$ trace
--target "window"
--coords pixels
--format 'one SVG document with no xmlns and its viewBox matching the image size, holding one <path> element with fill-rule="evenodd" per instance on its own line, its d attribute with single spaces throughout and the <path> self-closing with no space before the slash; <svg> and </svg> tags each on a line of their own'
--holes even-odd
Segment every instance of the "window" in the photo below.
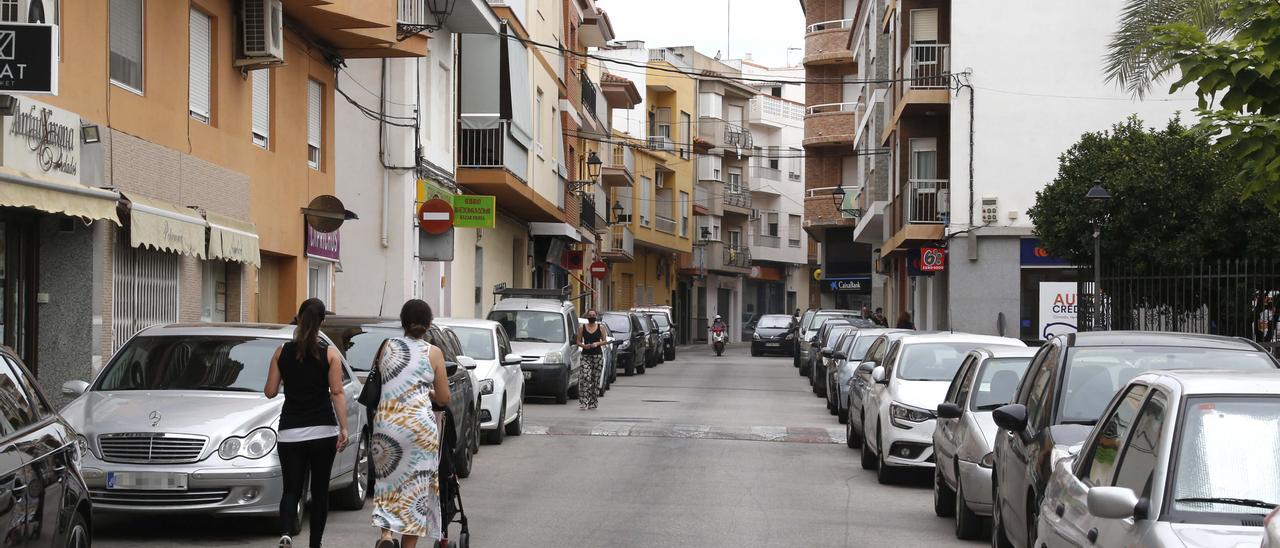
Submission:
<svg viewBox="0 0 1280 548">
<path fill-rule="evenodd" d="M 1036 375 L 1032 380 L 1026 401 L 1029 419 L 1028 423 L 1034 430 L 1048 425 L 1052 410 L 1052 402 L 1053 382 L 1055 367 L 1058 362 L 1060 349 L 1058 346 L 1052 346 L 1046 354 L 1036 370 Z"/>
<path fill-rule="evenodd" d="M 1114 486 L 1130 488 L 1140 497 L 1148 497 L 1150 493 L 1150 483 L 1157 462 L 1161 433 L 1167 414 L 1167 397 L 1157 390 L 1153 392 L 1137 419 L 1131 435 L 1123 450 L 1114 481 Z"/>
<path fill-rule="evenodd" d="M 321 157 L 323 109 L 322 85 L 318 82 L 309 78 L 308 83 L 308 134 L 307 138 L 308 148 L 308 163 L 312 168 L 319 169 L 321 165 Z"/>
<path fill-rule="evenodd" d="M 911 34 L 910 41 L 913 44 L 934 44 L 938 43 L 938 9 L 917 9 L 910 12 L 910 30 Z"/>
<path fill-rule="evenodd" d="M 690 222 L 690 201 L 689 193 L 681 191 L 679 195 L 680 203 L 681 231 L 680 233 L 682 237 L 688 237 L 689 226 Z"/>
<path fill-rule="evenodd" d="M 536 153 L 539 158 L 543 158 L 543 152 L 544 148 L 542 143 L 541 126 L 541 115 L 544 99 L 544 94 L 543 90 L 539 88 L 536 93 L 536 98 L 535 109 L 533 117 L 533 133 L 536 145 Z"/>
<path fill-rule="evenodd" d="M 961 396 L 961 388 L 963 385 L 966 377 L 971 370 L 975 359 L 973 356 L 967 356 L 959 368 L 957 373 L 951 382 L 947 391 L 944 401 L 951 403 L 960 403 L 964 400 Z"/>
<path fill-rule="evenodd" d="M 923 139 L 910 139 L 911 161 L 909 179 L 914 180 L 933 180 L 937 178 L 937 144 L 935 138 L 927 138 Z"/>
<path fill-rule="evenodd" d="M 310 260 L 308 268 L 308 297 L 319 299 L 325 303 L 327 308 L 332 308 L 331 289 L 331 278 L 332 264 L 326 261 L 314 260 Z"/>
<path fill-rule="evenodd" d="M 788 218 L 789 222 L 788 235 L 789 239 L 788 243 L 790 247 L 798 248 L 801 245 L 802 219 L 801 215 L 789 215 Z"/>
<path fill-rule="evenodd" d="M 20 22 L 18 15 L 19 11 L 18 0 L 0 0 L 0 21 L 7 22 Z"/>
<path fill-rule="evenodd" d="M 771 212 L 767 214 L 767 234 L 775 238 L 779 236 L 779 214 L 776 212 Z"/>
<path fill-rule="evenodd" d="M 266 69 L 260 69 L 252 72 L 252 139 L 255 144 L 264 148 L 268 148 L 270 132 L 270 89 L 271 71 Z"/>
<path fill-rule="evenodd" d="M 112 82 L 142 94 L 144 87 L 144 0 L 110 0 L 109 22 L 110 60 L 109 75 Z"/>
<path fill-rule="evenodd" d="M 699 93 L 699 113 L 701 117 L 708 118 L 723 118 L 723 96 L 713 93 Z"/>
<path fill-rule="evenodd" d="M 741 231 L 737 229 L 733 229 L 728 231 L 728 240 L 727 245 L 731 248 L 739 248 L 741 241 Z"/>
<path fill-rule="evenodd" d="M 726 191 L 731 194 L 739 194 L 742 192 L 741 183 L 741 168 L 730 168 L 728 174 L 728 178 L 726 187 Z"/>
<path fill-rule="evenodd" d="M 189 17 L 189 112 L 192 117 L 208 124 L 211 118 L 212 76 L 211 58 L 212 50 L 212 20 L 208 15 L 195 9 L 191 9 Z"/>
<path fill-rule="evenodd" d="M 682 149 L 680 155 L 682 159 L 690 159 L 692 152 L 693 144 L 692 133 L 693 128 L 692 125 L 691 116 L 687 113 L 682 111 L 680 114 L 680 121 Z"/>
<path fill-rule="evenodd" d="M 1136 385 L 1129 389 L 1103 424 L 1092 444 L 1086 457 L 1082 462 L 1085 467 L 1079 475 L 1085 482 L 1092 486 L 1104 486 L 1109 485 L 1118 460 L 1121 445 L 1130 429 L 1148 390 L 1146 386 Z"/>
<path fill-rule="evenodd" d="M 771 89 L 771 96 L 781 98 L 783 95 L 783 90 L 781 86 L 773 86 Z"/>
<path fill-rule="evenodd" d="M 644 226 L 649 226 L 650 206 L 653 197 L 652 182 L 648 177 L 641 176 L 640 181 L 640 187 L 638 200 L 639 206 L 640 223 Z"/>
<path fill-rule="evenodd" d="M 227 321 L 228 275 L 228 263 L 224 261 L 208 260 L 203 262 L 202 312 L 201 322 L 223 322 Z"/>
</svg>

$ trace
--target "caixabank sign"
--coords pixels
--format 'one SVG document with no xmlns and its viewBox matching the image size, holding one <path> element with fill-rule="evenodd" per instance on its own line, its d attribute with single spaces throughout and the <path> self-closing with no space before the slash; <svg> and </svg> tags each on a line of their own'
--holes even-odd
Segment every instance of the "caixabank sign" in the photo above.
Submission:
<svg viewBox="0 0 1280 548">
<path fill-rule="evenodd" d="M 58 91 L 58 65 L 56 57 L 56 47 L 58 36 L 58 27 L 54 25 L 10 23 L 0 23 L 0 94 L 37 94 L 56 95 Z"/>
</svg>

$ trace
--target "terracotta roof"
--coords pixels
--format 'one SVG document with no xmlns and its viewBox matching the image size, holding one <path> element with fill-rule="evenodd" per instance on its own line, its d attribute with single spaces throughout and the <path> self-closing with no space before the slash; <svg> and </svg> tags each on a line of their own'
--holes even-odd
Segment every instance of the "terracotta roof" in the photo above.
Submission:
<svg viewBox="0 0 1280 548">
<path fill-rule="evenodd" d="M 602 72 L 602 82 L 612 82 L 625 84 L 628 83 L 633 83 L 628 79 L 627 78 L 615 75 L 609 72 Z"/>
</svg>

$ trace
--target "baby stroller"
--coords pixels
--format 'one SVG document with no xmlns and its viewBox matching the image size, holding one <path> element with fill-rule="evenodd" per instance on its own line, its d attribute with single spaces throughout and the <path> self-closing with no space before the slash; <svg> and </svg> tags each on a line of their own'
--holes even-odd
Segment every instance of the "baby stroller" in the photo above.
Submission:
<svg viewBox="0 0 1280 548">
<path fill-rule="evenodd" d="M 464 511 L 453 456 L 457 442 L 456 427 L 451 410 L 446 409 L 444 413 L 446 426 L 443 431 L 440 458 L 439 476 L 442 530 L 444 534 L 439 544 L 440 548 L 469 548 L 469 534 L 468 521 Z M 460 532 L 456 538 L 449 535 L 449 527 L 455 523 L 460 524 Z"/>
</svg>

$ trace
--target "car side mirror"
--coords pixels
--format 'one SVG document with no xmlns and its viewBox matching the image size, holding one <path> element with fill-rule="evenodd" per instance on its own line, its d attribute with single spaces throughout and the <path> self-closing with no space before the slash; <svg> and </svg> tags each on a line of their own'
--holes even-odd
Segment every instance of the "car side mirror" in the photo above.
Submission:
<svg viewBox="0 0 1280 548">
<path fill-rule="evenodd" d="M 459 356 L 458 359 L 460 365 L 464 368 L 468 370 L 472 370 L 476 369 L 477 365 L 476 361 L 472 358 L 467 356 Z"/>
<path fill-rule="evenodd" d="M 857 371 L 861 373 L 871 373 L 876 366 L 876 362 L 867 361 L 862 363 L 858 366 Z"/>
<path fill-rule="evenodd" d="M 519 354 L 513 353 L 509 353 L 504 356 L 501 362 L 501 364 L 505 366 L 509 366 L 520 365 L 522 362 L 522 358 Z"/>
<path fill-rule="evenodd" d="M 1111 487 L 1101 486 L 1088 489 L 1087 504 L 1090 514 L 1105 519 L 1125 519 L 1137 516 L 1140 500 L 1132 489 L 1121 487 Z"/>
<path fill-rule="evenodd" d="M 62 386 L 61 391 L 63 396 L 72 397 L 72 398 L 77 397 L 85 393 L 88 389 L 89 385 L 86 381 L 78 380 L 73 380 L 65 382 Z"/>
<path fill-rule="evenodd" d="M 887 373 L 884 367 L 880 366 L 876 366 L 872 371 L 871 375 L 874 382 L 878 384 L 888 384 Z"/>
<path fill-rule="evenodd" d="M 447 376 L 453 376 L 457 372 L 458 368 L 458 364 L 454 363 L 446 362 L 446 372 Z"/>
<path fill-rule="evenodd" d="M 937 414 L 939 418 L 948 419 L 957 419 L 961 417 L 963 412 L 962 408 L 958 405 L 953 403 L 940 403 L 937 408 Z"/>
<path fill-rule="evenodd" d="M 820 354 L 824 357 L 829 358 L 833 356 L 833 354 L 832 350 L 828 349 L 823 349 Z"/>
<path fill-rule="evenodd" d="M 1021 434 L 1025 433 L 1028 422 L 1028 414 L 1026 406 L 1019 404 L 1008 404 L 994 410 L 992 416 L 995 423 L 1001 428 L 1013 432 Z"/>
<path fill-rule="evenodd" d="M 837 351 L 832 353 L 832 358 L 839 360 L 847 360 L 847 354 L 842 351 Z"/>
</svg>

